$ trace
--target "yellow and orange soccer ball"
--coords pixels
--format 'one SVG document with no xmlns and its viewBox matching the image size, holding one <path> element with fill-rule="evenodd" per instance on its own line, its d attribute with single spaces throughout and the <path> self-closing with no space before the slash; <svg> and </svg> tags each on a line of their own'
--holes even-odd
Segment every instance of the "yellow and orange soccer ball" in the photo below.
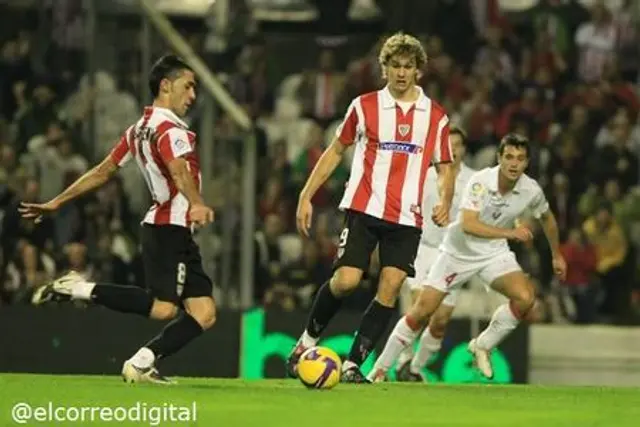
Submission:
<svg viewBox="0 0 640 427">
<path fill-rule="evenodd" d="M 298 378 L 307 388 L 320 389 L 330 389 L 336 386 L 340 382 L 341 366 L 342 362 L 339 356 L 331 349 L 324 347 L 313 347 L 306 350 L 300 357 L 297 367 Z"/>
</svg>

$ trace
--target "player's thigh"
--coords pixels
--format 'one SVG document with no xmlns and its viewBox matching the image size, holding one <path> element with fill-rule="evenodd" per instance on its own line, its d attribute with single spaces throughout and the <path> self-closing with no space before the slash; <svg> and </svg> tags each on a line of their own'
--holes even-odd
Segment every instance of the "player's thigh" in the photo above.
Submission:
<svg viewBox="0 0 640 427">
<path fill-rule="evenodd" d="M 479 272 L 478 276 L 480 280 L 489 285 L 489 287 L 502 294 L 510 299 L 518 299 L 523 293 L 527 293 L 531 286 L 527 278 L 513 253 L 509 251 L 495 257 L 491 263 L 487 265 Z"/>
<path fill-rule="evenodd" d="M 412 291 L 415 290 L 419 291 L 427 278 L 429 271 L 439 254 L 439 250 L 436 248 L 420 242 L 414 264 L 415 272 L 414 277 L 407 277 L 406 282 L 408 286 Z"/>
<path fill-rule="evenodd" d="M 434 262 L 425 281 L 424 286 L 432 287 L 447 294 L 450 294 L 458 289 L 483 267 L 476 263 L 472 263 L 453 257 L 447 253 L 441 252 Z"/>
<path fill-rule="evenodd" d="M 203 303 L 198 305 L 209 311 L 213 304 L 213 284 L 211 279 L 204 271 L 200 252 L 199 248 L 191 236 L 189 235 L 185 244 L 186 251 L 184 255 L 180 268 L 180 273 L 178 279 L 178 286 L 182 288 L 181 297 L 183 300 L 197 298 L 205 298 Z"/>
<path fill-rule="evenodd" d="M 399 284 L 407 277 L 415 277 L 416 273 L 414 264 L 418 250 L 421 237 L 421 232 L 418 228 L 396 224 L 384 223 L 382 221 L 379 229 L 380 237 L 379 245 L 380 259 L 380 266 L 383 271 L 386 266 L 405 273 L 402 278 Z"/>
<path fill-rule="evenodd" d="M 182 289 L 178 284 L 186 269 L 182 257 L 185 250 L 181 230 L 176 226 L 143 224 L 141 235 L 141 247 L 146 286 L 154 298 L 158 300 L 172 303 L 178 305 L 180 301 L 180 293 Z"/>
<path fill-rule="evenodd" d="M 340 274 L 333 276 L 339 278 L 341 275 L 354 276 L 348 272 L 354 269 L 362 272 L 368 270 L 372 252 L 373 252 L 378 241 L 375 231 L 373 222 L 373 218 L 361 213 L 352 211 L 346 211 L 345 224 L 340 234 L 336 258 L 334 262 L 334 271 L 337 272 L 340 270 Z"/>
</svg>

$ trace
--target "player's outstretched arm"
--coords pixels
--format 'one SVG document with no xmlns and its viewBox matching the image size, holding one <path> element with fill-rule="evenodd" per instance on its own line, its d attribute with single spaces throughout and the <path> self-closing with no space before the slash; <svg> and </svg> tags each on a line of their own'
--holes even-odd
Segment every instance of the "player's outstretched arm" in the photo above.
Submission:
<svg viewBox="0 0 640 427">
<path fill-rule="evenodd" d="M 109 155 L 100 163 L 84 174 L 57 196 L 48 202 L 40 204 L 22 202 L 19 211 L 24 218 L 32 219 L 37 223 L 41 221 L 43 214 L 54 212 L 66 203 L 83 195 L 101 186 L 108 181 L 118 171 L 118 166 Z"/>
<path fill-rule="evenodd" d="M 567 267 L 560 250 L 560 243 L 559 232 L 557 222 L 553 213 L 551 210 L 547 210 L 546 212 L 542 213 L 539 220 L 542 228 L 547 239 L 552 253 L 552 261 L 554 272 L 561 280 L 565 279 Z"/>
<path fill-rule="evenodd" d="M 478 211 L 467 209 L 462 209 L 462 228 L 465 233 L 478 237 L 489 239 L 509 239 L 524 242 L 532 240 L 533 236 L 531 232 L 527 227 L 520 225 L 513 229 L 501 228 L 486 224 L 480 220 Z"/>
<path fill-rule="evenodd" d="M 308 236 L 308 230 L 311 225 L 312 211 L 311 200 L 320 187 L 324 184 L 334 171 L 342 159 L 347 147 L 336 138 L 335 138 L 322 155 L 312 171 L 303 188 L 299 196 L 296 218 L 298 231 L 302 234 Z"/>
</svg>

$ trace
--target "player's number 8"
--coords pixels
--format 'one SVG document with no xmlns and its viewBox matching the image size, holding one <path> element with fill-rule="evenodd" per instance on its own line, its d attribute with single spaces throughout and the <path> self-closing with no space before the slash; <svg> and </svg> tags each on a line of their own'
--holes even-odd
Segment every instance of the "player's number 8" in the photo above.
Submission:
<svg viewBox="0 0 640 427">
<path fill-rule="evenodd" d="M 346 246 L 347 241 L 349 232 L 349 229 L 348 228 L 344 228 L 341 233 L 339 237 L 339 247 L 343 247 Z"/>
<path fill-rule="evenodd" d="M 180 285 L 184 285 L 186 280 L 186 265 L 182 262 L 178 264 L 177 279 L 177 283 Z"/>
</svg>

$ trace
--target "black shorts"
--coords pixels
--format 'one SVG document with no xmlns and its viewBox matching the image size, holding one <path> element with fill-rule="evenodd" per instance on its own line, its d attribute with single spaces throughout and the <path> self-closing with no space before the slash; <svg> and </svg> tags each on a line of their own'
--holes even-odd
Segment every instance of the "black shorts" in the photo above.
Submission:
<svg viewBox="0 0 640 427">
<path fill-rule="evenodd" d="M 213 286 L 211 279 L 204 272 L 199 248 L 193 239 L 190 230 L 184 227 L 173 225 L 159 225 L 143 224 L 141 233 L 142 255 L 146 285 L 156 299 L 177 304 L 182 300 L 194 297 L 212 296 Z"/>
<path fill-rule="evenodd" d="M 377 244 L 379 249 L 380 267 L 395 267 L 406 272 L 410 278 L 415 275 L 414 264 L 422 232 L 419 228 L 392 223 L 360 212 L 348 210 L 346 211 L 345 226 L 340 234 L 339 245 L 336 260 L 334 264 L 334 269 L 344 266 L 355 267 L 364 271 L 368 271 L 371 255 Z"/>
</svg>

